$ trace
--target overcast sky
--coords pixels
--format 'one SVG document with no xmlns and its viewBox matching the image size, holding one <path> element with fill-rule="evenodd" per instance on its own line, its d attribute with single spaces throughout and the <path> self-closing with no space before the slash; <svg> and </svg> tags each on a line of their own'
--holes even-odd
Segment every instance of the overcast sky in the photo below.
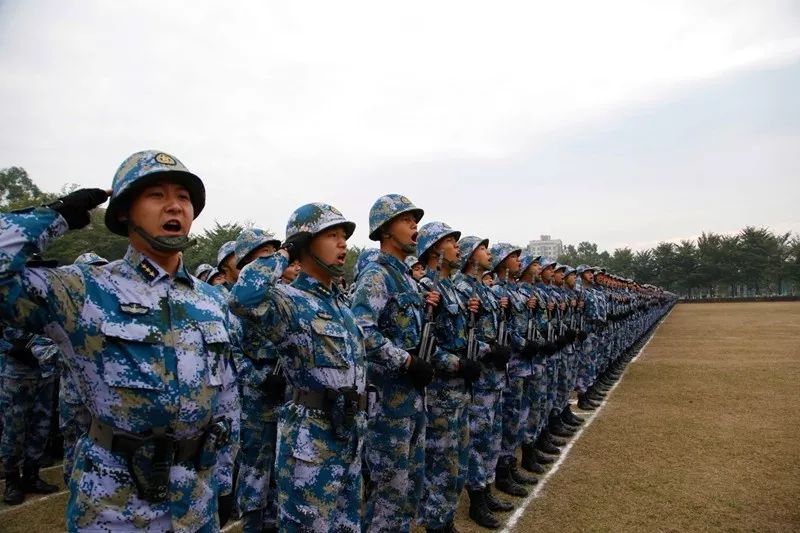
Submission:
<svg viewBox="0 0 800 533">
<path fill-rule="evenodd" d="M 132 152 L 152 148 L 172 153 L 205 181 L 209 202 L 193 229 L 200 230 L 216 221 L 249 221 L 282 234 L 290 212 L 303 203 L 320 200 L 335 205 L 359 225 L 353 243 L 367 244 L 367 212 L 378 195 L 403 192 L 427 212 L 424 221 L 443 220 L 466 233 L 523 244 L 545 232 L 566 242 L 594 241 L 603 249 L 649 247 L 662 240 L 694 237 L 702 231 L 733 232 L 748 224 L 800 233 L 800 2 L 795 1 L 419 2 L 268 2 L 0 0 L 0 167 L 23 166 L 42 189 L 56 191 L 66 182 L 107 188 L 118 165 Z"/>
</svg>

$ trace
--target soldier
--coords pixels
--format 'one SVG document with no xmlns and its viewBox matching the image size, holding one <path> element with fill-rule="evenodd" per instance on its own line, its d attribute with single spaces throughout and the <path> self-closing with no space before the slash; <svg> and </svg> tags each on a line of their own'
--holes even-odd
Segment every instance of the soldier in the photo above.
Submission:
<svg viewBox="0 0 800 533">
<path fill-rule="evenodd" d="M 478 297 L 465 301 L 460 298 L 450 278 L 452 272 L 460 267 L 460 256 L 457 242 L 461 234 L 442 222 L 429 222 L 420 229 L 417 241 L 417 255 L 429 269 L 430 277 L 421 279 L 421 285 L 431 292 L 439 292 L 441 296 L 439 312 L 435 316 L 434 332 L 436 345 L 431 362 L 436 371 L 427 391 L 427 421 L 426 434 L 425 481 L 419 521 L 429 531 L 452 531 L 454 515 L 459 497 L 464 485 L 467 471 L 469 435 L 466 382 L 474 382 L 480 377 L 481 367 L 479 363 L 466 358 L 467 338 L 467 313 L 476 313 L 480 306 Z"/>
<path fill-rule="evenodd" d="M 153 531 L 195 532 L 219 530 L 217 495 L 231 492 L 231 457 L 238 439 L 239 407 L 229 342 L 226 306 L 219 293 L 186 272 L 181 253 L 192 242 L 188 237 L 192 221 L 205 205 L 205 191 L 201 180 L 175 158 L 160 151 L 142 151 L 127 157 L 115 174 L 105 220 L 110 231 L 128 238 L 130 244 L 124 258 L 102 267 L 81 264 L 55 268 L 25 268 L 25 259 L 70 229 L 82 228 L 89 223 L 89 210 L 104 202 L 109 192 L 99 189 L 80 189 L 47 206 L 0 216 L 0 317 L 36 331 L 43 331 L 58 344 L 92 417 L 89 433 L 78 440 L 65 522 L 69 531 L 147 529 Z"/>
<path fill-rule="evenodd" d="M 430 364 L 419 357 L 418 350 L 426 304 L 436 306 L 439 296 L 436 292 L 429 293 L 425 302 L 405 263 L 416 249 L 417 225 L 425 212 L 403 195 L 389 194 L 377 199 L 369 211 L 370 239 L 380 242 L 380 253 L 366 255 L 364 265 L 359 258 L 359 271 L 353 296 L 352 309 L 365 333 L 368 363 L 368 381 L 375 386 L 379 400 L 369 418 L 365 450 L 369 482 L 366 505 L 365 531 L 409 532 L 422 496 L 424 477 L 425 426 L 426 422 L 422 393 L 432 378 L 433 370 Z"/>
<path fill-rule="evenodd" d="M 513 504 L 497 498 L 491 494 L 491 485 L 495 480 L 495 472 L 501 448 L 502 424 L 502 391 L 506 384 L 506 368 L 512 350 L 507 346 L 506 311 L 510 300 L 506 295 L 498 298 L 480 280 L 484 272 L 492 269 L 492 256 L 488 248 L 489 240 L 473 236 L 460 238 L 461 273 L 456 274 L 455 285 L 463 301 L 476 297 L 480 300 L 481 308 L 480 313 L 470 314 L 469 326 L 468 358 L 481 361 L 481 377 L 471 384 L 471 401 L 468 407 L 470 433 L 468 470 L 466 484 L 470 500 L 469 517 L 481 526 L 492 529 L 498 528 L 501 524 L 493 512 L 513 510 Z"/>
<path fill-rule="evenodd" d="M 516 451 L 520 443 L 521 432 L 527 419 L 530 408 L 526 394 L 530 377 L 532 373 L 531 358 L 531 348 L 525 338 L 529 312 L 531 304 L 530 295 L 523 292 L 513 281 L 514 277 L 519 274 L 521 249 L 507 243 L 497 243 L 491 247 L 492 261 L 492 270 L 497 276 L 492 288 L 493 293 L 499 297 L 508 297 L 510 301 L 508 321 L 507 325 L 512 353 L 508 369 L 508 382 L 503 391 L 502 434 L 500 455 L 498 459 L 496 488 L 506 493 L 521 497 L 528 494 L 528 489 L 522 485 L 531 485 L 536 483 L 536 479 L 526 475 L 518 470 L 516 464 Z"/>
<path fill-rule="evenodd" d="M 235 254 L 236 244 L 236 240 L 224 242 L 220 247 L 217 254 L 217 268 L 224 278 L 222 285 L 228 292 L 236 282 L 239 275 L 239 270 L 236 266 L 236 258 Z"/>
<path fill-rule="evenodd" d="M 270 486 L 274 484 L 275 449 L 277 440 L 277 409 L 283 402 L 286 385 L 283 375 L 276 367 L 278 356 L 277 349 L 271 340 L 265 337 L 258 323 L 242 318 L 242 356 L 237 359 L 236 366 L 242 401 L 241 448 L 236 488 L 237 505 L 242 514 L 243 532 L 277 531 L 277 492 Z M 267 257 L 274 254 L 282 243 L 271 234 L 260 229 L 254 228 L 241 231 L 235 242 L 235 268 L 239 271 L 259 257 Z"/>
<path fill-rule="evenodd" d="M 481 279 L 482 283 L 486 286 L 490 288 L 492 287 L 494 279 L 494 274 L 490 271 L 486 271 L 483 275 Z"/>
<path fill-rule="evenodd" d="M 289 264 L 289 266 L 285 269 L 281 275 L 281 282 L 284 283 L 290 284 L 296 279 L 299 274 L 301 270 L 301 265 L 298 259 Z"/>
<path fill-rule="evenodd" d="M 584 298 L 584 329 L 586 337 L 581 346 L 581 352 L 583 356 L 583 363 L 579 369 L 576 387 L 578 394 L 578 407 L 583 410 L 594 410 L 601 404 L 588 393 L 594 382 L 596 375 L 598 340 L 598 334 L 602 329 L 605 322 L 605 313 L 594 283 L 594 273 L 596 269 L 584 264 L 577 267 L 577 273 L 580 277 L 578 288 Z"/>
<path fill-rule="evenodd" d="M 413 278 L 417 283 L 425 274 L 425 268 L 416 256 L 410 255 L 406 257 L 405 263 L 409 270 Z"/>
<path fill-rule="evenodd" d="M 214 269 L 211 265 L 203 263 L 198 266 L 195 270 L 195 276 L 202 281 L 207 281 L 209 276 Z"/>
<path fill-rule="evenodd" d="M 231 294 L 231 305 L 235 313 L 256 323 L 261 333 L 276 346 L 288 381 L 292 388 L 292 400 L 280 407 L 278 418 L 278 441 L 275 466 L 279 506 L 279 527 L 281 531 L 360 531 L 361 469 L 361 444 L 366 423 L 364 410 L 366 406 L 365 383 L 366 366 L 362 334 L 350 309 L 345 305 L 334 281 L 343 275 L 347 247 L 346 242 L 356 227 L 334 207 L 321 203 L 310 203 L 295 209 L 287 224 L 286 241 L 279 253 L 256 259 L 244 268 Z M 282 273 L 294 258 L 300 259 L 302 270 L 292 285 L 278 282 Z"/>
<path fill-rule="evenodd" d="M 10 505 L 17 505 L 23 502 L 25 493 L 46 494 L 56 492 L 59 488 L 43 481 L 39 476 L 39 462 L 43 454 L 49 433 L 55 388 L 58 349 L 50 339 L 16 328 L 4 327 L 3 339 L 11 345 L 0 362 L 0 387 L 4 392 L 6 404 L 2 414 L 4 428 L 0 442 L 0 460 L 5 473 L 6 485 L 4 493 L 4 502 Z M 20 467 L 24 473 L 20 479 Z"/>
<path fill-rule="evenodd" d="M 63 447 L 64 451 L 63 472 L 65 485 L 67 485 L 71 476 L 74 462 L 74 451 L 79 437 L 88 432 L 91 421 L 91 415 L 87 407 L 81 400 L 79 391 L 73 375 L 69 372 L 69 368 L 65 362 L 59 361 L 61 374 L 59 384 L 59 428 L 63 436 Z M 108 264 L 108 260 L 92 252 L 87 252 L 77 257 L 73 263 L 92 265 L 99 267 Z"/>
</svg>

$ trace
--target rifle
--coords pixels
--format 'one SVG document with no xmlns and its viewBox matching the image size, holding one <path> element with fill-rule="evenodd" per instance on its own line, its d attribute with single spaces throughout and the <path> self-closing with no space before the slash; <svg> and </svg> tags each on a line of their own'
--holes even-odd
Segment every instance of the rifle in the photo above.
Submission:
<svg viewBox="0 0 800 533">
<path fill-rule="evenodd" d="M 468 334 L 467 350 L 466 355 L 467 360 L 473 361 L 477 361 L 478 344 L 476 336 L 476 313 L 470 311 L 470 316 L 467 330 Z M 473 261 L 472 272 L 475 282 L 470 299 L 471 301 L 477 294 L 477 283 L 481 283 L 477 278 L 477 263 Z M 474 399 L 473 382 L 468 382 L 466 383 L 471 399 Z"/>
<path fill-rule="evenodd" d="M 429 363 L 433 353 L 435 345 L 435 339 L 433 334 L 434 322 L 434 305 L 428 304 L 424 318 L 420 342 L 417 352 L 418 356 L 424 361 Z M 437 265 L 433 280 L 433 285 L 432 290 L 435 290 L 438 286 L 443 258 L 443 254 L 439 253 Z M 421 392 L 423 396 L 423 405 L 427 411 L 427 400 L 426 391 L 424 388 Z"/>
</svg>

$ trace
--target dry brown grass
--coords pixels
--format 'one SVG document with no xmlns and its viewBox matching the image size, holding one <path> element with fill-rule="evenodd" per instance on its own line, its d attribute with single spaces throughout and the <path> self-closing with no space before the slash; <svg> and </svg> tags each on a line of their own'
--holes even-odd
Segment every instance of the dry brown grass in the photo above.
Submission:
<svg viewBox="0 0 800 533">
<path fill-rule="evenodd" d="M 800 303 L 685 304 L 676 308 L 638 360 L 632 364 L 601 413 L 576 442 L 567 459 L 517 524 L 516 531 L 800 531 L 800 368 Z M 62 531 L 65 496 L 59 498 L 18 509 L 0 510 L 0 530 L 9 532 Z M 459 509 L 457 525 L 462 532 L 482 531 L 467 519 L 465 496 Z"/>
</svg>

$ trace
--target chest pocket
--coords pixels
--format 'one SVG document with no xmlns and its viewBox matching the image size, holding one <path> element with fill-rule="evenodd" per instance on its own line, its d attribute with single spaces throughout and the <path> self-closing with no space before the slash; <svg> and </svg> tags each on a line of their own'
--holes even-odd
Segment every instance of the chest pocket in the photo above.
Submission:
<svg viewBox="0 0 800 533">
<path fill-rule="evenodd" d="M 406 293 L 402 293 L 396 296 L 396 300 L 399 307 L 403 310 L 409 311 L 415 309 L 420 309 L 422 306 L 422 298 L 420 294 L 407 292 Z"/>
<path fill-rule="evenodd" d="M 311 321 L 311 333 L 313 337 L 313 344 L 314 350 L 313 363 L 315 367 L 338 368 L 347 368 L 349 364 L 346 358 L 347 348 L 347 340 L 348 332 L 342 325 L 327 319 L 316 317 Z"/>
<path fill-rule="evenodd" d="M 223 384 L 223 377 L 225 374 L 225 365 L 228 360 L 230 352 L 230 338 L 227 330 L 223 322 L 202 322 L 197 324 L 201 332 L 203 339 L 208 380 L 208 384 L 214 386 L 218 386 Z"/>
<path fill-rule="evenodd" d="M 100 324 L 100 329 L 104 336 L 104 349 L 102 355 L 103 377 L 105 383 L 113 387 L 154 390 L 164 390 L 166 386 L 166 372 L 163 351 L 163 337 L 155 326 L 142 321 L 106 321 Z"/>
</svg>

